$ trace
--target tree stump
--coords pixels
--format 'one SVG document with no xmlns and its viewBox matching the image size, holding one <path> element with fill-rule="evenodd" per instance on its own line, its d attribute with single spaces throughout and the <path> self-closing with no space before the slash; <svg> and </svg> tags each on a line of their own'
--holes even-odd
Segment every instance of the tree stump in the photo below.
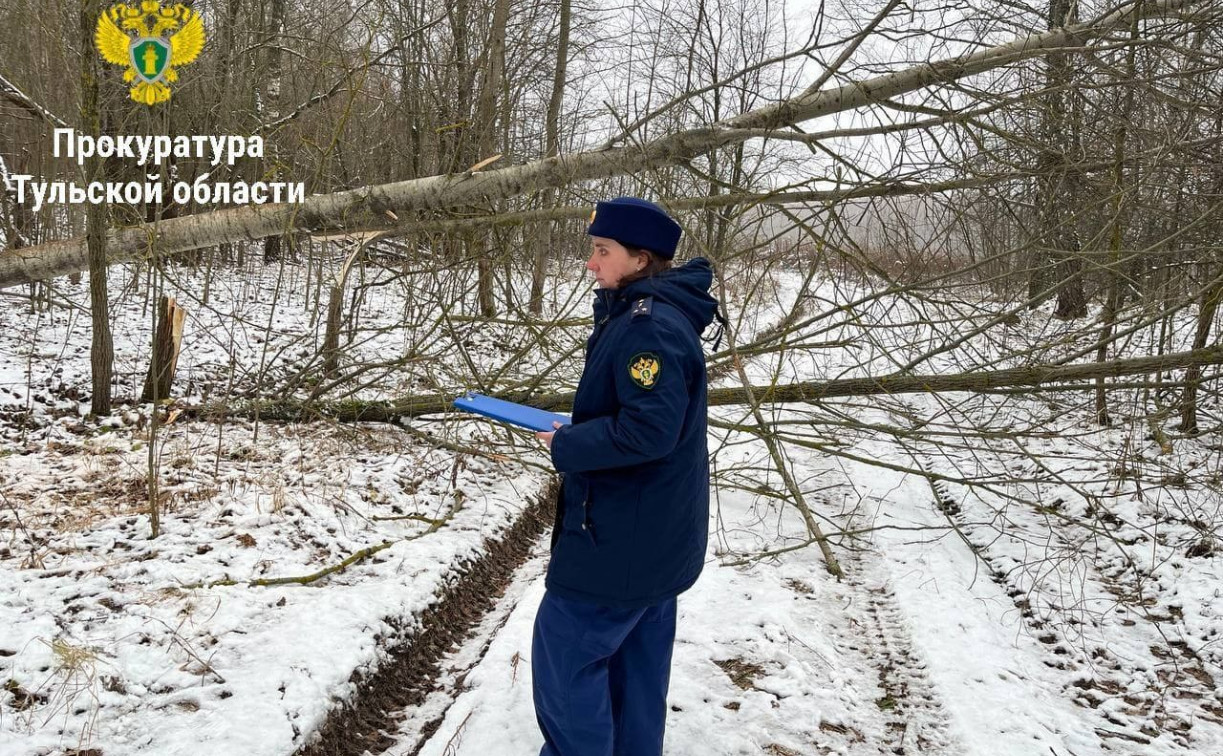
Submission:
<svg viewBox="0 0 1223 756">
<path fill-rule="evenodd" d="M 159 302 L 154 351 L 144 385 L 141 401 L 146 402 L 165 399 L 169 397 L 181 345 L 186 312 L 172 297 L 162 296 Z"/>
</svg>

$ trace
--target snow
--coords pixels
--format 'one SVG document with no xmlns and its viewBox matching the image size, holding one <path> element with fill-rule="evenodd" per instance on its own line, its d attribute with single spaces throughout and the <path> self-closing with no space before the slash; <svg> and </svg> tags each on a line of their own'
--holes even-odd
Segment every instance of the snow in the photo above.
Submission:
<svg viewBox="0 0 1223 756">
<path fill-rule="evenodd" d="M 331 707 L 353 693 L 352 672 L 375 666 L 411 626 L 393 628 L 390 618 L 414 618 L 444 590 L 456 564 L 478 555 L 483 540 L 504 531 L 523 507 L 521 495 L 543 488 L 540 474 L 510 471 L 501 481 L 470 467 L 457 477 L 467 502 L 446 527 L 430 535 L 419 521 L 372 522 L 349 513 L 365 476 L 340 477 L 338 466 L 284 481 L 291 487 L 281 508 L 267 504 L 274 495 L 236 485 L 191 512 L 176 509 L 163 515 L 164 531 L 155 542 L 133 534 L 139 517 L 96 519 L 85 533 L 65 533 L 61 555 L 44 557 L 55 569 L 6 569 L 0 573 L 0 617 L 4 622 L 5 675 L 53 696 L 47 706 L 81 708 L 81 717 L 98 719 L 86 735 L 106 753 L 284 753 L 319 726 Z M 318 585 L 199 587 L 213 580 L 307 574 L 382 539 L 398 539 L 392 546 Z M 65 739 L 42 711 L 7 712 L 0 747 L 63 747 Z M 400 450 L 383 458 L 370 454 L 370 463 L 387 469 L 428 467 L 433 451 Z M 52 639 L 89 652 L 79 670 L 66 669 L 46 642 Z M 26 469 L 11 495 L 32 495 L 34 470 Z M 272 458 L 257 472 L 246 470 L 246 480 L 267 478 L 280 462 Z M 309 449 L 314 466 L 327 451 Z M 276 434 L 264 428 L 264 449 Z M 299 445 L 302 438 L 275 439 Z M 68 728 L 85 726 L 75 717 Z M 366 512 L 386 510 L 371 503 Z M 16 567 L 16 554 L 4 563 Z"/>
<path fill-rule="evenodd" d="M 1223 729 L 1205 720 L 1195 724 L 1196 743 L 1186 746 L 1165 735 L 1140 745 L 1098 734 L 1125 731 L 1125 725 L 1109 720 L 1126 716 L 1118 698 L 1095 708 L 1077 706 L 1067 692 L 1087 677 L 1050 666 L 1053 656 L 1025 623 L 1003 586 L 984 575 L 972 550 L 946 528 L 924 478 L 859 465 L 845 473 L 854 483 L 854 496 L 873 502 L 868 517 L 878 527 L 868 548 L 852 553 L 845 566 L 850 577 L 840 583 L 827 576 L 813 550 L 794 552 L 779 560 L 736 567 L 721 564 L 712 552 L 705 575 L 682 598 L 668 722 L 668 754 L 802 753 L 881 754 L 908 741 L 921 753 L 976 754 L 1216 753 L 1223 745 Z M 515 676 L 505 675 L 506 660 L 529 658 L 531 621 L 541 593 L 533 573 L 534 590 L 522 599 L 484 658 L 488 674 L 468 677 L 469 687 L 457 698 L 444 723 L 420 754 L 480 754 L 503 745 L 497 752 L 529 754 L 542 743 L 534 727 L 524 664 Z M 729 534 L 757 519 L 755 502 L 745 495 L 722 496 L 720 515 Z M 739 690 L 715 662 L 740 658 L 762 669 L 748 690 Z M 881 460 L 905 462 L 883 444 L 867 440 L 860 451 Z M 904 729 L 900 731 L 885 699 L 903 693 Z M 822 464 L 813 454 L 801 464 Z M 1110 636 L 1114 648 L 1123 640 Z"/>
<path fill-rule="evenodd" d="M 1223 754 L 1221 557 L 1189 551 L 1218 529 L 1220 449 L 1213 438 L 1175 438 L 1169 451 L 1153 440 L 1142 408 L 1117 400 L 1118 425 L 1099 429 L 1082 397 L 1065 392 L 1037 399 L 967 394 L 849 399 L 763 409 L 785 436 L 786 463 L 846 572 L 843 581 L 829 575 L 815 546 L 796 549 L 806 530 L 794 506 L 764 491 L 784 488 L 760 439 L 725 426 L 755 422 L 742 408 L 715 408 L 710 436 L 717 479 L 706 570 L 694 588 L 680 597 L 666 755 L 937 753 L 960 756 Z M 1 303 L 0 384 L 0 680 L 13 681 L 0 695 L 0 754 L 51 756 L 94 747 L 107 756 L 130 754 L 292 754 L 418 626 L 417 617 L 454 581 L 457 567 L 502 535 L 551 481 L 546 461 L 533 437 L 449 413 L 392 425 L 175 420 L 150 437 L 147 406 L 125 406 L 101 423 L 88 419 L 87 286 L 59 283 L 53 296 L 77 306 L 40 311 L 6 294 Z M 998 311 L 987 298 L 950 304 L 943 320 L 897 297 L 872 298 L 869 284 L 817 277 L 806 292 L 792 271 L 757 269 L 732 275 L 731 286 L 751 291 L 754 275 L 772 283 L 769 305 L 732 309 L 738 343 L 748 343 L 801 301 L 817 346 L 752 358 L 744 366 L 751 381 L 846 377 L 892 371 L 935 347 L 949 347 L 916 370 L 930 373 L 1058 359 L 1091 342 L 1038 310 L 958 345 L 953 340 Z M 540 351 L 524 358 L 525 326 L 435 318 L 446 292 L 420 275 L 388 278 L 371 268 L 353 273 L 366 284 L 340 366 L 360 398 L 472 388 L 492 374 L 503 387 L 547 373 L 547 385 L 572 390 L 586 327 L 559 327 Z M 172 267 L 165 284 L 187 304 L 189 317 L 177 386 L 187 405 L 241 393 L 259 376 L 286 396 L 307 396 L 322 337 L 314 288 L 322 267 L 288 266 L 281 286 L 256 267 L 212 278 L 205 306 L 201 271 Z M 391 754 L 529 756 L 541 746 L 531 703 L 530 636 L 547 557 L 546 535 L 469 638 L 445 658 L 424 702 L 398 713 Z M 142 280 L 128 267 L 111 278 L 120 393 L 139 389 L 151 325 Z M 251 579 L 307 575 L 384 541 L 392 545 L 336 574 L 304 585 L 250 586 Z M 586 283 L 557 284 L 550 315 L 584 318 Z M 150 540 L 146 483 L 150 443 L 159 471 L 162 533 Z M 1143 329 L 1131 348 L 1144 349 L 1155 335 Z M 1177 328 L 1173 348 L 1183 348 L 1191 328 Z M 734 370 L 719 373 L 719 385 L 738 385 Z M 850 311 L 830 305 L 867 298 Z M 474 311 L 465 297 L 451 315 Z"/>
</svg>

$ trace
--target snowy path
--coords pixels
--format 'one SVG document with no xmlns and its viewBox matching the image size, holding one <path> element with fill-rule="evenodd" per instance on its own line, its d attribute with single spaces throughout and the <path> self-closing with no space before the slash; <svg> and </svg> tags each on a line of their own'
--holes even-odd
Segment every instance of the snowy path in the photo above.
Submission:
<svg viewBox="0 0 1223 756">
<path fill-rule="evenodd" d="M 947 519 L 934 505 L 934 492 L 924 478 L 875 468 L 845 469 L 856 495 L 871 503 L 875 531 L 866 549 L 840 550 L 848 578 L 840 584 L 827 576 L 814 548 L 791 553 L 778 560 L 741 567 L 722 566 L 713 552 L 698 586 L 681 597 L 666 746 L 666 756 L 835 754 L 861 756 L 876 754 L 959 756 L 1087 756 L 1091 754 L 1200 754 L 1199 749 L 1164 738 L 1151 745 L 1118 735 L 1107 709 L 1076 704 L 1070 696 L 1080 672 L 1063 664 L 1063 652 L 1043 641 L 1027 626 L 1006 582 L 994 580 L 965 541 L 946 531 Z M 541 744 L 531 703 L 529 658 L 532 621 L 542 593 L 547 542 L 541 542 L 481 631 L 442 666 L 450 671 L 426 707 L 405 714 L 399 742 L 388 754 L 428 756 L 533 756 Z M 723 520 L 748 517 L 748 498 L 722 495 Z M 863 441 L 858 451 L 901 464 L 900 451 L 882 442 Z M 446 712 L 437 730 L 420 745 L 420 727 Z"/>
<path fill-rule="evenodd" d="M 733 568 L 711 563 L 695 588 L 681 598 L 666 752 L 669 756 L 732 754 L 1006 754 L 1099 752 L 1075 732 L 1082 729 L 1080 713 L 1033 673 L 1040 651 L 1014 647 L 1015 631 L 990 613 L 964 610 L 998 588 L 986 580 L 967 587 L 957 577 L 962 567 L 948 553 L 967 548 L 949 541 L 921 557 L 907 555 L 902 543 L 887 544 L 895 562 L 887 565 L 877 551 L 849 560 L 850 579 L 840 585 L 824 578 L 815 552 L 800 552 L 779 565 Z M 542 593 L 542 554 L 522 568 L 508 594 L 484 626 L 499 627 L 491 641 L 483 631 L 442 666 L 460 668 L 487 645 L 479 664 L 462 678 L 462 688 L 454 696 L 453 673 L 443 683 L 450 693 L 437 694 L 421 710 L 406 714 L 399 744 L 388 752 L 397 756 L 481 756 L 488 753 L 528 756 L 541 745 L 531 705 L 529 655 L 532 620 Z M 423 746 L 417 749 L 420 727 L 448 705 L 444 721 Z M 974 678 L 965 678 L 964 654 L 974 654 Z M 955 627 L 941 627 L 933 621 L 940 615 L 960 618 Z M 913 622 L 907 603 L 925 603 L 917 613 L 928 621 Z M 925 574 L 930 564 L 941 564 L 941 575 Z M 928 596 L 931 581 L 939 583 L 936 595 Z"/>
<path fill-rule="evenodd" d="M 875 689 L 865 670 L 844 670 L 831 662 L 837 651 L 809 628 L 819 622 L 820 607 L 808 585 L 778 581 L 772 570 L 741 570 L 710 565 L 696 588 L 681 597 L 669 720 L 667 754 L 740 754 L 788 754 L 809 753 L 824 736 L 821 726 L 838 730 L 851 705 Z M 536 728 L 531 699 L 529 656 L 532 624 L 543 590 L 541 553 L 523 567 L 494 615 L 507 617 L 478 666 L 467 675 L 456 698 L 439 705 L 440 695 L 425 706 L 435 711 L 448 703 L 445 720 L 423 747 L 415 750 L 420 724 L 430 718 L 430 712 L 407 712 L 400 742 L 388 752 L 400 756 L 418 753 L 422 756 L 537 753 L 542 740 Z M 473 648 L 486 642 L 480 633 L 442 665 L 446 669 L 473 655 Z"/>
<path fill-rule="evenodd" d="M 1127 524 L 1141 518 L 1114 502 L 1124 518 L 1117 518 L 1106 510 L 1097 522 L 1087 522 L 1070 512 L 1059 512 L 1056 502 L 1074 499 L 1076 492 L 1064 487 L 1046 491 L 1039 504 L 1055 504 L 1045 511 L 1002 503 L 978 491 L 969 495 L 961 485 L 936 480 L 929 495 L 979 555 L 985 581 L 995 583 L 1024 622 L 1023 640 L 1037 639 L 1049 677 L 1059 686 L 1049 693 L 1074 702 L 1095 737 L 1086 738 L 1093 750 L 1148 754 L 1223 753 L 1223 732 L 1219 689 L 1205 659 L 1193 647 L 1199 643 L 1183 620 L 1184 597 L 1158 577 L 1148 562 L 1180 569 L 1176 555 L 1139 546 L 1136 558 L 1121 551 L 1130 538 L 1137 544 L 1148 540 L 1141 530 Z M 956 466 L 932 456 L 919 446 L 911 462 L 928 471 L 956 476 Z M 1049 552 L 1023 553 L 1023 543 L 1053 543 Z M 1050 456 L 1056 460 L 1070 452 L 1054 439 Z M 1002 513 L 1005 526 L 977 521 Z M 978 465 L 988 456 L 977 450 L 971 463 Z M 1049 526 L 1049 512 L 1058 513 L 1056 529 Z M 1007 469 L 998 459 L 996 470 Z"/>
<path fill-rule="evenodd" d="M 950 717 L 927 672 L 927 663 L 915 649 L 904 621 L 904 615 L 887 580 L 880 577 L 878 568 L 868 564 L 868 560 L 855 560 L 848 567 L 848 576 L 843 594 L 850 633 L 838 638 L 844 649 L 875 670 L 881 695 L 875 702 L 884 717 L 882 724 L 863 734 L 865 748 L 877 753 L 936 754 L 959 754 L 965 752 L 951 731 Z"/>
<path fill-rule="evenodd" d="M 974 756 L 997 754 L 1100 754 L 1102 746 L 1084 720 L 1083 712 L 1063 696 L 1059 681 L 1044 663 L 1045 649 L 1024 630 L 1019 614 L 1001 587 L 985 578 L 971 550 L 952 533 L 931 542 L 925 528 L 945 528 L 946 522 L 934 507 L 928 484 L 923 479 L 875 469 L 872 474 L 878 494 L 883 494 L 874 524 L 896 528 L 876 532 L 872 550 L 856 561 L 860 578 L 875 603 L 882 604 L 884 616 L 875 623 L 896 633 L 903 627 L 912 645 L 903 648 L 906 660 L 937 693 L 950 720 L 948 729 L 960 744 L 946 752 Z M 875 663 L 886 666 L 889 655 L 874 652 Z M 917 725 L 929 705 L 919 699 Z M 878 454 L 886 460 L 888 451 L 880 447 Z M 940 753 L 920 749 L 903 753 Z"/>
<path fill-rule="evenodd" d="M 482 688 L 502 676 L 508 675 L 510 696 L 504 703 L 509 704 L 526 691 L 526 706 L 530 708 L 529 659 L 517 648 L 507 656 L 500 655 L 509 647 L 504 641 L 519 634 L 524 623 L 527 629 L 526 643 L 529 649 L 530 629 L 535 607 L 542 596 L 543 578 L 547 557 L 547 535 L 534 546 L 530 557 L 516 572 L 505 593 L 492 610 L 488 612 L 464 644 L 441 660 L 437 667 L 441 670 L 424 702 L 401 713 L 396 745 L 389 750 L 394 754 L 418 754 L 429 743 L 436 743 L 437 737 L 430 737 L 446 717 L 458 716 L 464 709 L 464 691 Z M 491 732 L 513 732 L 514 728 L 490 722 Z M 515 711 L 516 707 L 506 705 L 503 712 Z M 463 732 L 460 718 L 459 735 Z M 529 681 L 524 689 L 522 680 Z"/>
</svg>

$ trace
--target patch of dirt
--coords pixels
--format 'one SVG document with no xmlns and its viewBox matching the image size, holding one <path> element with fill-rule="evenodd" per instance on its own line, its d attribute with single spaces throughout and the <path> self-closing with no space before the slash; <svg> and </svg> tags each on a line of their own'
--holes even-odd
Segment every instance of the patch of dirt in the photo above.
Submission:
<svg viewBox="0 0 1223 756">
<path fill-rule="evenodd" d="M 849 742 L 856 743 L 864 742 L 865 738 L 860 731 L 855 728 L 821 719 L 819 726 L 820 732 L 831 733 L 846 736 Z"/>
<path fill-rule="evenodd" d="M 15 680 L 9 679 L 4 685 L 4 690 L 8 692 L 11 696 L 11 705 L 17 711 L 23 711 L 30 708 L 47 703 L 48 697 L 42 694 L 28 691 L 24 688 Z"/>
<path fill-rule="evenodd" d="M 714 660 L 714 663 L 722 669 L 736 686 L 743 690 L 750 690 L 755 687 L 754 683 L 755 679 L 763 675 L 765 671 L 761 666 L 747 662 L 739 658 L 733 658 L 724 660 Z"/>
<path fill-rule="evenodd" d="M 785 579 L 786 586 L 797 593 L 804 595 L 810 595 L 814 593 L 814 589 L 806 582 L 792 578 Z"/>
</svg>

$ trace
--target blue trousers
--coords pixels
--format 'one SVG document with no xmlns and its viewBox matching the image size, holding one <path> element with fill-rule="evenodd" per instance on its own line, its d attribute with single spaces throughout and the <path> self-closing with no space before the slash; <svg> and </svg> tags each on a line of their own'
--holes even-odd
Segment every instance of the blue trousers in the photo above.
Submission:
<svg viewBox="0 0 1223 756">
<path fill-rule="evenodd" d="M 535 618 L 532 646 L 533 695 L 537 719 L 545 740 L 540 756 L 661 756 L 667 708 L 666 704 L 676 620 L 675 597 L 642 609 L 621 609 L 562 598 L 546 591 Z"/>
</svg>

